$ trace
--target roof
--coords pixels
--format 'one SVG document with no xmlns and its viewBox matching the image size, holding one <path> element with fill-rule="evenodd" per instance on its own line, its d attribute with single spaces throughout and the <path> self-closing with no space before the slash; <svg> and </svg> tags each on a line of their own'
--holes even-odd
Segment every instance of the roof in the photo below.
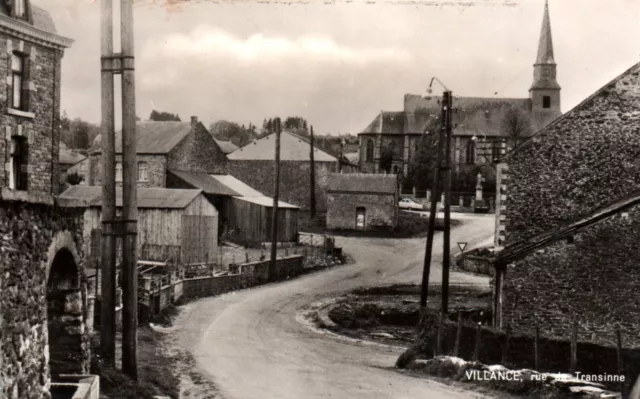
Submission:
<svg viewBox="0 0 640 399">
<path fill-rule="evenodd" d="M 501 266 L 519 260 L 539 249 L 551 244 L 559 240 L 570 236 L 594 224 L 630 208 L 640 203 L 640 190 L 623 199 L 614 202 L 575 222 L 569 223 L 556 228 L 551 229 L 528 239 L 523 240 L 507 246 L 491 261 L 496 265 Z"/>
<path fill-rule="evenodd" d="M 229 141 L 219 140 L 214 138 L 214 140 L 218 145 L 225 155 L 237 150 L 239 147 L 231 142 Z"/>
<path fill-rule="evenodd" d="M 191 131 L 192 126 L 190 122 L 160 121 L 146 121 L 136 123 L 136 152 L 139 154 L 167 154 L 187 136 Z M 122 131 L 115 132 L 116 153 L 122 153 Z M 94 153 L 101 153 L 101 148 L 99 144 L 101 141 L 101 134 L 94 139 L 92 149 Z"/>
<path fill-rule="evenodd" d="M 405 130 L 404 127 L 405 122 L 404 111 L 397 112 L 381 111 L 379 115 L 374 118 L 374 120 L 359 134 L 377 134 L 381 133 L 390 134 L 403 134 Z"/>
<path fill-rule="evenodd" d="M 231 160 L 275 160 L 275 132 L 257 140 L 229 154 L 228 157 Z M 283 131 L 281 134 L 280 147 L 280 159 L 283 161 L 310 161 L 310 148 L 307 139 L 294 134 L 290 132 Z M 338 162 L 337 158 L 316 147 L 314 150 L 314 162 Z"/>
<path fill-rule="evenodd" d="M 346 174 L 330 174 L 326 191 L 331 192 L 377 193 L 396 194 L 398 189 L 398 182 L 397 175 L 393 174 L 386 175 L 380 174 L 352 173 Z"/>
<path fill-rule="evenodd" d="M 357 165 L 359 161 L 360 153 L 358 152 L 354 152 L 352 153 L 348 153 L 344 154 L 344 157 L 350 162 L 356 165 Z"/>
<path fill-rule="evenodd" d="M 230 175 L 210 175 L 210 177 L 214 179 L 220 184 L 237 193 L 233 198 L 267 207 L 273 207 L 273 198 L 266 196 L 262 193 L 254 189 L 243 182 Z M 284 202 L 278 201 L 278 208 L 299 209 L 297 206 Z"/>
<path fill-rule="evenodd" d="M 196 197 L 202 193 L 202 190 L 192 189 L 176 189 L 154 188 L 137 188 L 137 202 L 138 208 L 182 209 L 188 206 Z M 65 200 L 74 200 L 83 202 L 85 206 L 94 207 L 100 207 L 102 203 L 102 186 L 81 186 L 77 185 L 71 187 L 61 194 L 59 198 Z M 122 187 L 116 188 L 116 207 L 122 207 Z"/>
<path fill-rule="evenodd" d="M 241 194 L 236 192 L 210 175 L 206 173 L 169 170 L 169 172 L 179 178 L 192 187 L 203 190 L 205 193 L 209 194 L 227 196 L 236 196 Z"/>
<path fill-rule="evenodd" d="M 74 151 L 66 149 L 61 147 L 59 150 L 59 164 L 70 165 L 74 165 L 80 162 L 87 157 Z"/>
<path fill-rule="evenodd" d="M 545 1 L 545 6 L 538 50 L 536 61 L 536 64 L 555 64 L 552 40 L 551 27 L 549 13 L 548 2 Z"/>
<path fill-rule="evenodd" d="M 237 194 L 236 195 L 247 197 L 257 197 L 264 196 L 264 194 L 254 189 L 243 182 L 230 175 L 209 175 L 218 182 Z"/>
<path fill-rule="evenodd" d="M 56 27 L 54 22 L 49 12 L 43 9 L 32 4 L 31 8 L 33 20 L 33 26 L 41 30 L 51 33 L 57 33 Z"/>
</svg>

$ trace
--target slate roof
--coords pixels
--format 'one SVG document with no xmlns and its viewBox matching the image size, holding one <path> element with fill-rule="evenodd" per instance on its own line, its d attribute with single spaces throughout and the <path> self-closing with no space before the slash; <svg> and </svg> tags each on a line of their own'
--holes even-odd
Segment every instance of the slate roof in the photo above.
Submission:
<svg viewBox="0 0 640 399">
<path fill-rule="evenodd" d="M 258 197 L 233 197 L 243 201 L 253 203 L 264 207 L 273 208 L 273 198 L 265 196 Z M 285 202 L 279 201 L 278 204 L 278 208 L 287 209 L 299 209 L 299 207 Z"/>
<path fill-rule="evenodd" d="M 86 158 L 86 156 L 70 150 L 61 147 L 59 150 L 59 164 L 70 165 L 74 165 L 80 162 Z"/>
<path fill-rule="evenodd" d="M 575 222 L 569 223 L 549 230 L 528 239 L 523 240 L 507 246 L 502 250 L 498 254 L 492 261 L 495 265 L 504 265 L 521 259 L 541 248 L 568 237 L 596 223 L 609 218 L 634 206 L 640 204 L 640 190 L 623 199 L 618 200 L 610 204 Z"/>
<path fill-rule="evenodd" d="M 229 154 L 228 157 L 231 160 L 275 160 L 275 133 L 274 133 L 257 140 Z M 310 161 L 310 155 L 309 144 L 307 139 L 289 132 L 283 131 L 281 135 L 280 159 L 283 161 Z M 338 162 L 337 158 L 316 147 L 314 151 L 314 162 Z"/>
<path fill-rule="evenodd" d="M 212 176 L 206 173 L 191 172 L 170 170 L 169 172 L 182 180 L 186 183 L 194 188 L 203 190 L 207 194 L 226 196 L 237 196 L 241 194 L 233 190 Z"/>
<path fill-rule="evenodd" d="M 231 142 L 229 141 L 219 140 L 214 138 L 214 140 L 218 145 L 225 155 L 237 150 L 239 147 Z"/>
<path fill-rule="evenodd" d="M 182 209 L 188 206 L 203 191 L 196 189 L 176 189 L 154 188 L 137 188 L 137 194 L 138 208 L 171 209 Z M 77 185 L 70 187 L 58 197 L 63 200 L 73 200 L 83 202 L 86 206 L 93 207 L 100 207 L 102 203 L 102 186 L 81 186 Z M 116 187 L 116 207 L 122 207 L 122 187 Z"/>
<path fill-rule="evenodd" d="M 186 137 L 191 131 L 192 126 L 190 122 L 158 121 L 146 121 L 144 122 L 138 122 L 136 126 L 136 150 L 138 154 L 156 154 L 160 155 L 168 153 Z M 116 148 L 116 153 L 122 153 L 122 131 L 115 132 Z M 94 140 L 92 148 L 93 153 L 100 153 L 101 149 L 100 144 L 102 135 L 98 135 Z"/>
<path fill-rule="evenodd" d="M 360 155 L 360 153 L 358 152 L 354 152 L 350 153 L 347 153 L 344 155 L 347 160 L 353 164 L 357 165 L 359 161 Z"/>
<path fill-rule="evenodd" d="M 369 192 L 374 193 L 378 193 L 396 194 L 398 189 L 398 183 L 397 176 L 393 174 L 386 175 L 380 174 L 350 173 L 345 174 L 330 174 L 326 191 L 331 192 L 344 192 L 365 193 Z"/>
<path fill-rule="evenodd" d="M 243 182 L 230 175 L 209 175 L 214 179 L 229 189 L 238 193 L 234 198 L 266 207 L 273 207 L 273 198 L 266 196 L 262 193 L 254 189 Z M 279 200 L 278 204 L 278 208 L 291 209 L 300 209 L 296 206 Z"/>
<path fill-rule="evenodd" d="M 43 9 L 32 4 L 31 7 L 33 22 L 33 26 L 41 30 L 51 33 L 57 33 L 56 29 L 55 24 L 49 12 Z"/>
<path fill-rule="evenodd" d="M 395 112 L 381 111 L 376 117 L 360 134 L 376 134 L 380 133 L 391 134 L 404 134 L 405 119 L 403 111 Z"/>
</svg>

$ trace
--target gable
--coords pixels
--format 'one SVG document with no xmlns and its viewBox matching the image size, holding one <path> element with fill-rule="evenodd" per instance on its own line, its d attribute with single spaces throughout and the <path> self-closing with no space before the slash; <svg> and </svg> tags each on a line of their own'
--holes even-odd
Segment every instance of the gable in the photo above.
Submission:
<svg viewBox="0 0 640 399">
<path fill-rule="evenodd" d="M 505 200 L 506 236 L 508 243 L 520 240 L 583 217 L 616 198 L 624 198 L 640 187 L 640 129 L 640 94 L 636 91 L 640 84 L 640 63 L 631 68 L 599 90 L 580 104 L 549 125 L 508 155 L 509 177 Z"/>
<path fill-rule="evenodd" d="M 229 154 L 228 158 L 232 160 L 267 160 L 271 161 L 275 160 L 275 133 L 274 133 L 253 142 Z M 281 161 L 310 161 L 310 144 L 304 139 L 288 132 L 281 132 L 280 157 Z M 337 158 L 316 147 L 314 149 L 314 162 L 338 162 Z"/>
<path fill-rule="evenodd" d="M 227 157 L 215 140 L 202 124 L 199 121 L 188 133 L 184 138 L 169 151 L 168 156 L 167 167 L 172 170 L 211 173 L 225 173 L 226 169 Z"/>
</svg>

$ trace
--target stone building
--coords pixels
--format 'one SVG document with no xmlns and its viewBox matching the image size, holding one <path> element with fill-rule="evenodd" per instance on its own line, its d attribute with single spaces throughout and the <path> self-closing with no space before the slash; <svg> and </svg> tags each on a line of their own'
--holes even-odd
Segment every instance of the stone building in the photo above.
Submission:
<svg viewBox="0 0 640 399">
<path fill-rule="evenodd" d="M 350 174 L 332 174 L 329 178 L 327 190 L 327 228 L 331 230 L 357 230 L 392 229 L 397 226 L 399 193 L 398 188 L 398 175 L 388 175 L 352 173 Z"/>
<path fill-rule="evenodd" d="M 561 115 L 560 87 L 556 79 L 556 66 L 553 49 L 548 5 L 545 6 L 537 56 L 533 68 L 534 76 L 533 83 L 526 98 L 460 97 L 453 95 L 453 112 L 454 162 L 457 172 L 473 165 L 482 165 L 494 163 L 506 149 L 542 128 Z M 381 111 L 365 129 L 358 134 L 360 146 L 360 171 L 367 173 L 400 173 L 405 176 L 409 175 L 411 163 L 421 143 L 421 137 L 425 134 L 436 134 L 440 128 L 441 98 L 437 96 L 424 97 L 419 95 L 406 94 L 404 98 L 404 110 L 397 112 Z"/>
<path fill-rule="evenodd" d="M 223 174 L 227 173 L 227 156 L 201 122 L 194 115 L 189 122 L 158 121 L 152 122 L 138 122 L 136 129 L 138 172 L 138 187 L 151 188 L 151 187 L 166 188 L 168 171 L 172 170 L 181 171 Z M 89 186 L 100 185 L 101 179 L 101 136 L 97 136 L 90 151 Z M 116 184 L 122 186 L 122 163 L 121 132 L 116 132 Z"/>
<path fill-rule="evenodd" d="M 0 164 L 4 165 L 4 173 L 0 174 L 0 323 L 0 398 L 51 398 L 51 382 L 60 373 L 89 373 L 90 356 L 86 323 L 88 316 L 87 295 L 82 248 L 82 211 L 75 208 L 60 208 L 57 201 L 60 167 L 58 160 L 60 137 L 60 100 L 61 60 L 65 49 L 71 46 L 72 41 L 59 35 L 49 14 L 28 0 L 0 1 L 0 74 L 4 74 L 0 82 L 0 116 L 3 138 L 0 142 Z"/>
<path fill-rule="evenodd" d="M 304 210 L 308 210 L 310 202 L 310 144 L 308 139 L 286 131 L 281 133 L 280 174 L 280 199 L 295 205 Z M 274 196 L 275 144 L 275 134 L 271 134 L 253 142 L 228 155 L 230 162 L 229 166 L 230 174 L 268 196 Z M 339 171 L 339 158 L 314 146 L 314 152 L 316 199 L 316 209 L 323 212 L 326 208 L 326 192 L 329 175 Z M 350 172 L 356 169 L 349 164 L 343 166 L 343 172 Z"/>
</svg>

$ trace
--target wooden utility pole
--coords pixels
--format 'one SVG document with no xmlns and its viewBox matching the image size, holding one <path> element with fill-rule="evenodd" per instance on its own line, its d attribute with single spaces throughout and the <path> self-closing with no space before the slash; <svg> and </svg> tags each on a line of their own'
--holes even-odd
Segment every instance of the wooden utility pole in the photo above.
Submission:
<svg viewBox="0 0 640 399">
<path fill-rule="evenodd" d="M 136 138 L 135 74 L 134 55 L 133 0 L 121 0 L 121 22 L 122 110 L 123 188 L 123 264 L 122 268 L 123 276 L 123 317 L 122 368 L 123 372 L 134 380 L 137 380 L 137 324 L 138 320 L 137 269 L 137 171 Z"/>
<path fill-rule="evenodd" d="M 269 281 L 275 281 L 277 268 L 276 269 L 277 253 L 278 231 L 278 206 L 279 198 L 280 152 L 281 123 L 280 118 L 275 118 L 275 133 L 276 137 L 275 144 L 275 162 L 274 185 L 274 192 L 272 214 L 272 222 L 271 226 L 272 230 L 271 256 L 271 260 L 269 264 Z"/>
<path fill-rule="evenodd" d="M 114 225 L 115 217 L 115 145 L 114 120 L 114 88 L 113 65 L 113 0 L 101 0 L 101 110 L 102 118 L 101 122 L 102 168 L 102 242 L 100 268 L 102 276 L 101 281 L 100 350 L 104 363 L 109 366 L 115 366 L 115 341 L 116 335 L 115 296 L 116 286 Z"/>
<path fill-rule="evenodd" d="M 310 126 L 310 214 L 311 218 L 315 218 L 316 214 L 316 207 L 315 184 L 315 173 L 314 150 L 315 149 L 314 142 L 314 133 L 313 126 Z"/>
<path fill-rule="evenodd" d="M 451 158 L 452 126 L 452 93 L 446 90 L 443 95 L 443 112 L 446 138 L 445 143 L 445 156 L 443 169 L 444 209 L 443 255 L 442 262 L 442 306 L 441 310 L 443 319 L 446 319 L 448 312 L 449 288 L 450 262 L 450 213 L 451 191 Z"/>
<path fill-rule="evenodd" d="M 435 225 L 437 209 L 437 203 L 439 196 L 439 191 L 440 175 L 442 172 L 443 151 L 446 139 L 446 104 L 443 96 L 441 116 L 441 126 L 439 134 L 437 149 L 436 169 L 434 174 L 431 199 L 430 208 L 430 213 L 425 253 L 423 265 L 423 270 L 420 305 L 422 312 L 426 310 L 428 295 L 428 290 L 431 261 L 433 246 L 433 238 L 435 231 Z"/>
</svg>

